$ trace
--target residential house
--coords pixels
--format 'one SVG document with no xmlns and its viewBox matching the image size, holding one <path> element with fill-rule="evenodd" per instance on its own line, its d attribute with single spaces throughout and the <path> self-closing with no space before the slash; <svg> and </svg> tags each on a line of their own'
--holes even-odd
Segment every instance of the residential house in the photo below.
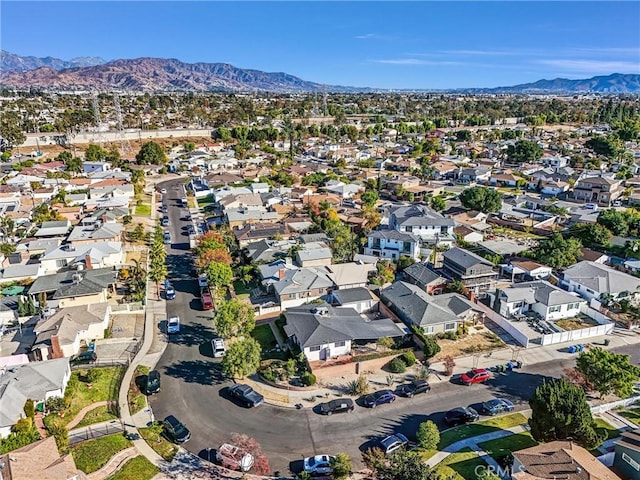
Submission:
<svg viewBox="0 0 640 480">
<path fill-rule="evenodd" d="M 382 258 L 397 260 L 402 256 L 409 257 L 418 260 L 420 253 L 420 238 L 412 233 L 407 233 L 395 230 L 377 230 L 370 232 L 367 236 L 367 244 L 364 248 L 365 255 L 371 255 Z"/>
<path fill-rule="evenodd" d="M 300 347 L 309 362 L 329 360 L 350 353 L 353 344 L 361 344 L 374 343 L 379 339 L 385 337 L 397 338 L 403 336 L 404 332 L 389 318 L 385 318 L 372 320 L 361 314 L 352 308 L 336 308 L 326 304 L 315 304 L 289 308 L 284 314 L 287 323 L 284 328 L 289 340 L 294 344 Z"/>
<path fill-rule="evenodd" d="M 94 268 L 102 268 L 109 267 L 113 268 L 121 266 L 124 261 L 124 252 L 121 242 L 95 242 L 76 245 L 70 244 L 66 244 L 46 253 L 40 260 L 42 266 L 45 274 L 49 274 L 54 273 L 64 268 L 77 268 L 80 270 L 90 270 Z"/>
<path fill-rule="evenodd" d="M 615 442 L 615 454 L 613 464 L 613 470 L 619 474 L 624 479 L 636 480 L 640 478 L 640 429 L 622 432 L 620 439 Z"/>
<path fill-rule="evenodd" d="M 49 237 L 66 236 L 71 228 L 71 222 L 68 220 L 58 220 L 54 221 L 46 221 L 42 223 L 40 227 L 33 236 L 40 238 L 45 237 Z"/>
<path fill-rule="evenodd" d="M 459 239 L 467 243 L 476 243 L 480 242 L 484 240 L 484 236 L 482 233 L 464 225 L 461 225 L 454 227 L 454 233 L 457 237 Z"/>
<path fill-rule="evenodd" d="M 325 266 L 328 276 L 333 282 L 337 289 L 350 289 L 360 287 L 364 287 L 367 285 L 369 275 L 377 271 L 375 265 L 365 263 L 347 262 L 349 263 L 333 264 Z"/>
<path fill-rule="evenodd" d="M 300 249 L 296 253 L 296 263 L 301 267 L 309 267 L 331 265 L 332 261 L 332 253 L 330 248 L 323 242 L 311 242 L 302 244 Z"/>
<path fill-rule="evenodd" d="M 17 263 L 13 264 L 3 264 L 3 266 L 0 270 L 0 283 L 27 282 L 35 279 L 43 274 L 43 267 L 38 263 Z"/>
<path fill-rule="evenodd" d="M 334 287 L 334 282 L 329 278 L 328 273 L 323 267 L 306 267 L 298 269 L 278 269 L 279 278 L 271 284 L 272 288 L 277 300 L 281 306 L 282 310 L 301 305 L 305 303 L 319 298 L 330 293 Z"/>
<path fill-rule="evenodd" d="M 346 184 L 343 182 L 336 180 L 330 180 L 323 188 L 327 191 L 337 195 L 343 199 L 350 199 L 355 197 L 359 193 L 365 190 L 361 185 L 353 184 Z"/>
<path fill-rule="evenodd" d="M 623 480 L 609 469 L 587 450 L 570 441 L 562 440 L 556 440 L 513 452 L 513 462 L 511 478 L 515 480 L 534 480 L 545 479 L 552 480 L 561 478 L 565 480 Z"/>
<path fill-rule="evenodd" d="M 244 209 L 260 208 L 263 206 L 263 202 L 259 193 L 250 193 L 248 194 L 237 194 L 226 195 L 217 202 L 225 209 L 232 208 L 246 208 Z"/>
<path fill-rule="evenodd" d="M 332 301 L 338 306 L 346 308 L 352 308 L 359 313 L 367 312 L 374 308 L 377 305 L 378 301 L 373 295 L 371 291 L 368 288 L 360 287 L 351 288 L 336 290 L 331 293 Z"/>
<path fill-rule="evenodd" d="M 468 183 L 481 183 L 488 182 L 491 175 L 491 170 L 485 167 L 481 166 L 475 167 L 460 167 L 456 173 L 456 177 L 458 181 Z"/>
<path fill-rule="evenodd" d="M 407 282 L 417 286 L 431 295 L 442 294 L 447 284 L 447 280 L 429 268 L 426 263 L 414 263 L 414 264 L 404 269 L 402 273 L 403 277 Z"/>
<path fill-rule="evenodd" d="M 111 170 L 111 162 L 95 161 L 83 161 L 83 172 L 86 173 L 101 172 L 105 172 Z"/>
<path fill-rule="evenodd" d="M 490 175 L 492 176 L 489 179 L 489 184 L 494 186 L 511 187 L 516 187 L 518 182 L 521 178 L 514 175 L 510 173 L 498 173 Z"/>
<path fill-rule="evenodd" d="M 79 271 L 67 271 L 38 277 L 29 288 L 28 293 L 37 301 L 40 294 L 45 294 L 49 306 L 62 308 L 81 305 L 89 305 L 107 301 L 109 294 L 113 289 L 118 273 L 111 268 L 98 269 Z"/>
<path fill-rule="evenodd" d="M 55 238 L 44 238 L 40 239 L 30 238 L 22 240 L 16 246 L 16 253 L 26 253 L 28 257 L 35 258 L 55 249 L 64 241 L 64 237 L 59 237 Z"/>
<path fill-rule="evenodd" d="M 456 293 L 450 293 L 432 296 L 428 294 L 418 286 L 401 281 L 396 281 L 390 286 L 380 291 L 381 301 L 407 325 L 421 326 L 427 334 L 432 334 L 447 331 L 455 331 L 460 324 L 475 318 L 477 313 L 476 306 L 465 297 Z"/>
<path fill-rule="evenodd" d="M 589 261 L 602 264 L 608 263 L 610 259 L 610 256 L 604 253 L 600 252 L 585 247 L 581 247 L 580 250 L 582 260 Z"/>
<path fill-rule="evenodd" d="M 516 276 L 528 280 L 533 280 L 546 279 L 550 277 L 552 273 L 552 268 L 548 266 L 529 260 L 511 260 L 503 267 L 503 271 L 509 273 L 512 277 L 512 282 Z"/>
<path fill-rule="evenodd" d="M 71 356 L 79 353 L 82 344 L 88 345 L 96 339 L 102 339 L 109 324 L 110 306 L 105 302 L 62 308 L 52 315 L 39 320 L 34 329 L 36 336 L 31 352 L 39 360 L 43 360 Z"/>
<path fill-rule="evenodd" d="M 449 179 L 453 178 L 458 170 L 458 166 L 454 163 L 443 161 L 437 161 L 429 165 L 431 171 L 431 179 Z"/>
<path fill-rule="evenodd" d="M 566 157 L 554 156 L 543 156 L 539 161 L 540 164 L 541 162 L 544 166 L 549 167 L 559 168 L 564 167 L 568 165 L 568 160 Z"/>
<path fill-rule="evenodd" d="M 576 292 L 587 300 L 608 298 L 612 300 L 629 299 L 631 302 L 636 300 L 640 286 L 640 278 L 624 273 L 599 263 L 588 261 L 582 261 L 564 270 L 563 276 L 563 284 L 565 284 L 570 292 Z"/>
<path fill-rule="evenodd" d="M 544 320 L 557 320 L 575 317 L 579 314 L 581 309 L 586 305 L 586 301 L 577 295 L 569 293 L 543 280 L 519 283 L 507 288 L 496 290 L 492 305 L 493 309 L 501 315 L 507 317 L 523 314 L 530 311 L 534 312 Z"/>
<path fill-rule="evenodd" d="M 599 205 L 608 206 L 613 202 L 621 197 L 624 191 L 622 184 L 622 180 L 599 176 L 595 177 L 588 177 L 580 179 L 574 186 L 573 197 L 577 200 L 589 203 L 595 203 Z"/>
<path fill-rule="evenodd" d="M 225 218 L 231 229 L 233 229 L 242 227 L 248 224 L 261 223 L 273 223 L 278 222 L 279 216 L 277 212 L 272 212 L 268 211 L 263 207 L 249 208 L 242 207 L 238 208 L 225 208 Z"/>
<path fill-rule="evenodd" d="M 244 251 L 247 258 L 253 262 L 258 263 L 272 262 L 275 260 L 286 257 L 293 246 L 297 245 L 296 240 L 276 240 L 262 239 L 255 242 L 251 242 L 244 247 Z"/>
<path fill-rule="evenodd" d="M 493 263 L 471 252 L 457 247 L 455 247 L 443 253 L 443 269 L 445 274 L 449 275 L 453 279 L 462 281 L 466 288 L 472 292 L 478 294 L 494 288 L 498 277 L 498 273 L 494 269 Z"/>
<path fill-rule="evenodd" d="M 5 437 L 10 434 L 12 426 L 21 418 L 25 416 L 23 409 L 27 399 L 33 400 L 36 405 L 40 405 L 50 398 L 55 397 L 62 397 L 71 374 L 68 357 L 59 359 L 15 365 L 0 371 L 0 417 L 0 437 Z M 38 461 L 34 457 L 31 461 Z"/>
<path fill-rule="evenodd" d="M 440 246 L 452 246 L 455 241 L 453 234 L 453 229 L 455 225 L 452 219 L 446 218 L 428 207 L 424 205 L 415 205 L 392 207 L 389 212 L 389 228 L 406 233 L 411 233 L 421 238 L 422 242 L 428 244 L 437 244 Z"/>
<path fill-rule="evenodd" d="M 87 476 L 77 468 L 71 453 L 60 455 L 54 436 L 49 436 L 38 441 L 12 451 L 0 457 L 0 478 L 7 480 L 31 480 L 35 479 L 46 480 L 86 480 Z"/>
<path fill-rule="evenodd" d="M 67 238 L 67 243 L 76 246 L 87 244 L 92 244 L 98 241 L 111 242 L 120 242 L 123 228 L 123 225 L 115 222 L 107 222 L 97 226 L 90 226 L 78 225 L 73 229 Z"/>
</svg>

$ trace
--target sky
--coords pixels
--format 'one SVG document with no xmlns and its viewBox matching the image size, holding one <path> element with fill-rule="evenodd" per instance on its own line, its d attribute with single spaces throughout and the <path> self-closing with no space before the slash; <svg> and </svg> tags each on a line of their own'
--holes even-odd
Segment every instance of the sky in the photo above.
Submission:
<svg viewBox="0 0 640 480">
<path fill-rule="evenodd" d="M 506 86 L 553 78 L 587 78 L 614 73 L 640 73 L 640 1 L 476 2 L 431 1 L 395 2 L 236 1 L 232 2 L 96 1 L 44 2 L 3 0 L 0 4 L 0 47 L 11 53 L 41 57 L 50 56 L 66 60 L 82 56 L 99 56 L 106 60 L 143 57 L 176 58 L 185 62 L 224 62 L 239 67 L 274 72 L 285 72 L 317 83 L 388 89 L 438 89 Z"/>
</svg>

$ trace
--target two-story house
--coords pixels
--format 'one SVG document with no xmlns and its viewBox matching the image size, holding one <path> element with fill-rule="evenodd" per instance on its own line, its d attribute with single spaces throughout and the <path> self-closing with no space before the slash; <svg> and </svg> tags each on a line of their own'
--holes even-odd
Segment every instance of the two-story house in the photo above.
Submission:
<svg viewBox="0 0 640 480">
<path fill-rule="evenodd" d="M 591 203 L 595 203 L 599 205 L 608 206 L 623 195 L 624 189 L 622 185 L 622 180 L 598 176 L 596 177 L 588 177 L 578 180 L 574 187 L 573 195 L 576 200 Z"/>
<path fill-rule="evenodd" d="M 397 260 L 402 256 L 406 256 L 418 260 L 420 252 L 420 238 L 413 234 L 395 230 L 378 230 L 370 232 L 367 236 L 367 244 L 364 249 L 364 254 L 388 259 Z"/>
<path fill-rule="evenodd" d="M 498 274 L 494 269 L 493 263 L 471 252 L 457 247 L 455 247 L 443 253 L 443 269 L 445 274 L 449 275 L 453 279 L 462 281 L 466 288 L 476 294 L 485 292 L 495 287 L 496 282 L 498 278 Z"/>
<path fill-rule="evenodd" d="M 405 206 L 393 207 L 389 213 L 389 228 L 401 232 L 410 233 L 419 237 L 423 243 L 428 245 L 451 246 L 454 244 L 455 240 L 453 231 L 455 224 L 453 220 L 445 217 L 424 205 L 411 205 Z"/>
</svg>

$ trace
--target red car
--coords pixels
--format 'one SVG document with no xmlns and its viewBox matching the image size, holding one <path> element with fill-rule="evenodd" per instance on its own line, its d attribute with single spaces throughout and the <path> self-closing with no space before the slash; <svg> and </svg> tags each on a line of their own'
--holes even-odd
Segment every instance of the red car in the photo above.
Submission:
<svg viewBox="0 0 640 480">
<path fill-rule="evenodd" d="M 490 378 L 490 374 L 487 370 L 483 369 L 473 369 L 468 372 L 461 375 L 460 379 L 462 384 L 469 385 L 476 383 L 480 383 L 484 382 Z"/>
</svg>

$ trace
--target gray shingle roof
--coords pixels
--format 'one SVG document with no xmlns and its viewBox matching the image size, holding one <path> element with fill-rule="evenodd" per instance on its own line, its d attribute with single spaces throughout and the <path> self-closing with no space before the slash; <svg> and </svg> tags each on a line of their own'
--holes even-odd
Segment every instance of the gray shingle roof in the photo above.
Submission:
<svg viewBox="0 0 640 480">
<path fill-rule="evenodd" d="M 282 279 L 273 283 L 274 290 L 280 295 L 284 294 L 299 293 L 306 292 L 315 289 L 323 289 L 331 287 L 335 284 L 332 282 L 327 273 L 323 268 L 310 267 L 306 267 L 295 270 L 286 270 Z"/>
<path fill-rule="evenodd" d="M 599 293 L 609 293 L 616 294 L 624 291 L 635 292 L 640 286 L 640 279 L 595 262 L 586 261 L 582 261 L 565 270 L 564 275 L 565 280 L 571 280 Z"/>
<path fill-rule="evenodd" d="M 34 345 L 51 345 L 50 339 L 52 335 L 57 334 L 60 340 L 62 346 L 72 344 L 75 340 L 79 331 L 85 331 L 89 329 L 90 325 L 103 323 L 109 305 L 105 302 L 94 304 L 63 308 L 51 316 L 38 321 L 34 329 L 37 336 Z"/>
<path fill-rule="evenodd" d="M 366 236 L 369 238 L 389 239 L 394 240 L 408 242 L 417 242 L 420 240 L 417 236 L 410 233 L 407 233 L 394 230 L 376 230 L 371 232 Z"/>
<path fill-rule="evenodd" d="M 427 285 L 433 282 L 438 281 L 444 282 L 446 280 L 435 272 L 433 270 L 429 269 L 427 265 L 423 263 L 416 263 L 404 269 L 404 274 L 413 279 L 417 282 L 423 285 Z"/>
<path fill-rule="evenodd" d="M 356 288 L 342 289 L 334 291 L 333 295 L 339 302 L 342 305 L 355 302 L 359 302 L 368 301 L 373 298 L 371 292 L 367 288 L 361 287 Z"/>
<path fill-rule="evenodd" d="M 316 346 L 339 341 L 356 340 L 376 340 L 383 337 L 396 337 L 402 335 L 402 332 L 391 319 L 369 320 L 365 319 L 352 308 L 335 308 L 325 304 L 313 304 L 288 309 L 285 313 L 287 323 L 284 328 L 288 336 L 295 336 L 300 346 L 305 347 Z M 324 309 L 326 314 L 321 313 Z"/>
<path fill-rule="evenodd" d="M 59 272 L 55 274 L 38 277 L 31 286 L 28 293 L 32 295 L 42 292 L 56 292 L 54 296 L 59 294 L 63 295 L 68 292 L 80 292 L 80 288 L 69 288 L 74 282 L 74 275 L 79 272 L 67 271 L 65 272 Z M 111 268 L 104 268 L 100 269 L 86 270 L 80 272 L 82 279 L 78 282 L 81 284 L 85 282 L 92 287 L 85 287 L 86 292 L 81 295 L 97 293 L 115 282 L 117 274 L 117 272 Z M 76 297 L 80 294 L 76 293 Z"/>
<path fill-rule="evenodd" d="M 390 217 L 395 218 L 395 224 L 401 226 L 449 226 L 454 227 L 454 222 L 452 219 L 446 218 L 433 210 L 423 205 L 412 205 L 410 206 L 402 206 L 394 208 L 390 210 Z"/>
<path fill-rule="evenodd" d="M 482 264 L 494 267 L 492 263 L 484 258 L 471 252 L 467 250 L 462 249 L 458 247 L 455 247 L 450 249 L 443 253 L 443 257 L 466 269 L 478 264 Z"/>
<path fill-rule="evenodd" d="M 537 303 L 541 303 L 547 306 L 554 306 L 583 301 L 582 299 L 550 284 L 548 281 L 542 281 L 528 282 L 515 284 L 511 287 L 502 290 L 503 294 L 507 296 L 507 301 L 510 303 L 520 301 L 524 301 L 529 304 Z"/>
</svg>

